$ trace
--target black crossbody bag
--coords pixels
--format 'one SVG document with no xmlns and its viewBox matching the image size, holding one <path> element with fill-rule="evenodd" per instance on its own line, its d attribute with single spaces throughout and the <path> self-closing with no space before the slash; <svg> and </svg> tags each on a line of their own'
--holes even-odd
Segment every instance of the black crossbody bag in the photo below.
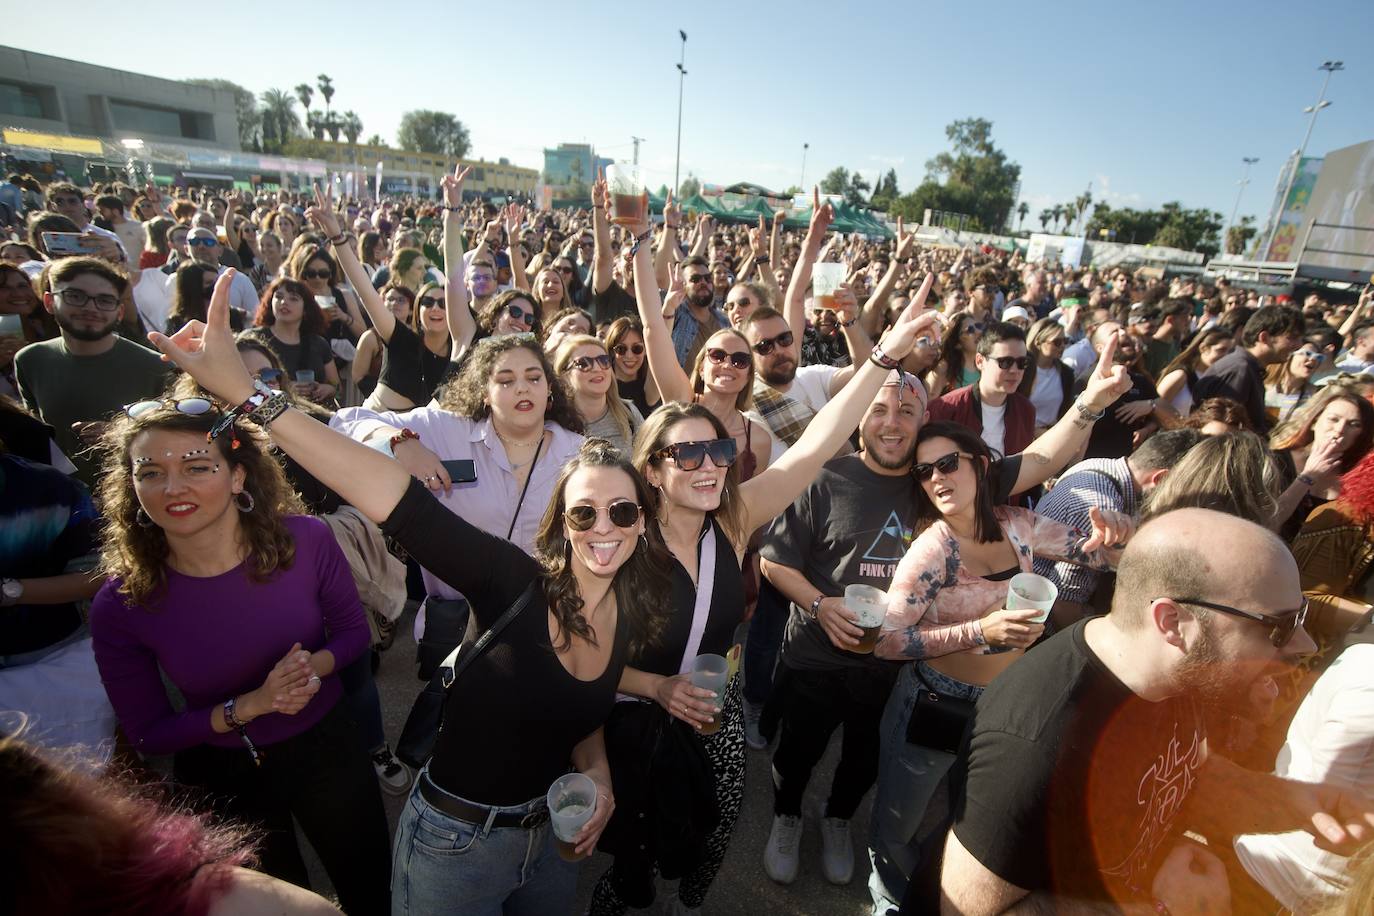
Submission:
<svg viewBox="0 0 1374 916">
<path fill-rule="evenodd" d="M 396 746 L 396 754 L 406 764 L 417 769 L 423 767 L 432 754 L 443 723 L 443 709 L 449 690 L 462 673 L 529 603 L 541 580 L 535 578 L 521 593 L 501 617 L 472 644 L 466 653 L 462 653 L 465 644 L 461 643 L 453 649 L 440 665 L 413 703 Z"/>
</svg>

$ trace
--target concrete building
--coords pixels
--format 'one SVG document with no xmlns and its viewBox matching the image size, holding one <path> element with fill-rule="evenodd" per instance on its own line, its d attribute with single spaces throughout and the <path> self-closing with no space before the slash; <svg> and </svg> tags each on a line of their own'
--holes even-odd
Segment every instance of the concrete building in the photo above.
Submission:
<svg viewBox="0 0 1374 916">
<path fill-rule="evenodd" d="M 240 149 L 235 101 L 232 93 L 26 51 L 0 45 L 0 124 L 42 133 L 80 135 L 113 140 L 135 138 L 150 142 L 163 141 L 192 146 L 211 146 L 234 150 Z"/>
<path fill-rule="evenodd" d="M 296 137 L 287 143 L 284 150 L 288 155 L 322 160 L 335 172 L 354 175 L 354 183 L 365 182 L 370 189 L 375 184 L 377 163 L 382 164 L 382 190 L 384 194 L 413 194 L 433 198 L 439 196 L 441 179 L 452 172 L 456 161 L 441 155 L 408 151 L 389 147 Z M 482 159 L 458 159 L 473 170 L 464 185 L 467 195 L 532 197 L 539 180 L 539 171 L 518 166 L 503 158 L 493 162 Z"/>
<path fill-rule="evenodd" d="M 544 183 L 549 186 L 560 189 L 579 182 L 589 187 L 600 170 L 611 164 L 614 160 L 598 157 L 592 145 L 562 143 L 556 149 L 544 149 Z"/>
</svg>

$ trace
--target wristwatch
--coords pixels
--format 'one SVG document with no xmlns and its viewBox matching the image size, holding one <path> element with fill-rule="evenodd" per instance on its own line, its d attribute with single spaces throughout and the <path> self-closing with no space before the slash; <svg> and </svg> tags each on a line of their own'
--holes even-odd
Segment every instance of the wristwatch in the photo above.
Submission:
<svg viewBox="0 0 1374 916">
<path fill-rule="evenodd" d="M 8 607 L 17 604 L 22 598 L 24 591 L 23 583 L 18 578 L 2 578 L 0 582 L 0 606 Z"/>
</svg>

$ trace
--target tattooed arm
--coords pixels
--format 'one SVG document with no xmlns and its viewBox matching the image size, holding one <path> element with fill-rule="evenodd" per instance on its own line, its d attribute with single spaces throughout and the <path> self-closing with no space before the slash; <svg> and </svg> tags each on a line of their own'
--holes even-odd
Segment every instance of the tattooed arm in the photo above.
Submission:
<svg viewBox="0 0 1374 916">
<path fill-rule="evenodd" d="M 937 657 L 985 645 L 980 619 L 975 619 L 951 625 L 922 625 L 922 620 L 942 589 L 954 586 L 960 562 L 958 544 L 942 521 L 926 529 L 912 544 L 899 564 L 889 589 L 889 604 L 875 651 L 879 657 L 893 659 Z"/>
</svg>

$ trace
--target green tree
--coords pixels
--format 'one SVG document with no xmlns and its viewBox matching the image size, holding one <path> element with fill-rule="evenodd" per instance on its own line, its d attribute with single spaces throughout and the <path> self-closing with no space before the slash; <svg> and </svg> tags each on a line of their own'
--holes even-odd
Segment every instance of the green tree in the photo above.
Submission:
<svg viewBox="0 0 1374 916">
<path fill-rule="evenodd" d="M 352 111 L 346 111 L 342 118 L 342 129 L 350 144 L 356 144 L 363 128 L 362 122 L 356 113 Z"/>
<path fill-rule="evenodd" d="M 365 145 L 383 147 L 389 147 L 389 145 L 381 135 L 377 133 L 374 133 L 367 138 Z"/>
<path fill-rule="evenodd" d="M 1023 201 L 1018 204 L 1016 210 L 1018 217 L 1018 232 L 1021 231 L 1022 226 L 1026 217 L 1029 213 L 1030 208 L 1026 202 Z"/>
<path fill-rule="evenodd" d="M 845 193 L 849 186 L 850 177 L 847 169 L 843 167 L 836 167 L 820 180 L 820 189 L 822 193 L 841 195 Z"/>
<path fill-rule="evenodd" d="M 315 139 L 319 140 L 323 140 L 326 127 L 326 117 L 323 112 L 315 111 L 308 111 L 306 117 L 306 128 Z"/>
<path fill-rule="evenodd" d="M 1251 216 L 1246 216 L 1241 218 L 1239 223 L 1228 228 L 1225 239 L 1225 250 L 1227 254 L 1238 255 L 1244 252 L 1251 238 L 1256 235 L 1257 230 L 1253 224 L 1255 218 Z"/>
<path fill-rule="evenodd" d="M 992 139 L 992 122 L 979 117 L 952 122 L 945 130 L 953 150 L 941 153 L 926 163 L 927 173 L 925 180 L 910 194 L 898 198 L 891 212 L 918 221 L 926 208 L 966 214 L 971 217 L 971 229 L 997 229 L 1005 225 L 1015 203 L 1015 188 L 1020 175 L 1020 165 L 1010 161 L 1004 152 L 997 148 Z"/>
<path fill-rule="evenodd" d="M 295 99 L 286 91 L 279 89 L 269 89 L 261 94 L 263 126 L 263 144 L 265 149 L 281 149 L 281 144 L 298 133 L 300 129 L 300 121 L 294 110 Z"/>
<path fill-rule="evenodd" d="M 655 192 L 657 197 L 666 199 L 669 192 L 669 187 L 665 183 L 660 186 L 660 188 Z"/>
<path fill-rule="evenodd" d="M 885 211 L 890 209 L 895 201 L 900 196 L 895 169 L 889 169 L 887 173 L 881 176 L 875 186 L 869 203 L 873 208 Z"/>
<path fill-rule="evenodd" d="M 238 141 L 241 148 L 251 148 L 258 142 L 262 129 L 262 114 L 258 106 L 256 97 L 249 89 L 228 80 L 201 78 L 184 80 L 185 83 L 233 93 L 234 98 L 238 129 Z"/>
<path fill-rule="evenodd" d="M 398 144 L 403 150 L 443 155 L 453 158 L 465 158 L 471 150 L 471 144 L 468 129 L 453 114 L 430 110 L 414 110 L 403 113 L 397 133 Z"/>
<path fill-rule="evenodd" d="M 315 89 L 309 84 L 304 82 L 295 86 L 293 91 L 305 110 L 309 112 Z"/>
<path fill-rule="evenodd" d="M 842 196 L 845 202 L 851 206 L 862 207 L 867 203 L 866 196 L 870 189 L 868 182 L 856 171 L 852 173 L 842 167 L 837 167 L 825 176 L 820 183 L 821 192 Z M 893 177 L 895 185 L 895 173 Z"/>
<path fill-rule="evenodd" d="M 324 121 L 324 128 L 329 134 L 333 142 L 337 143 L 341 132 L 343 128 L 343 119 L 335 113 L 330 112 L 326 114 Z"/>
<path fill-rule="evenodd" d="M 688 176 L 682 181 L 678 189 L 677 200 L 684 200 L 700 193 L 701 187 L 701 181 L 690 172 Z"/>
<path fill-rule="evenodd" d="M 324 74 L 317 75 L 317 85 L 320 93 L 325 100 L 326 108 L 327 112 L 329 109 L 331 100 L 335 93 L 331 78 Z"/>
<path fill-rule="evenodd" d="M 787 197 L 793 197 L 796 195 L 803 193 L 803 189 L 798 185 L 791 185 L 782 192 L 782 196 Z"/>
<path fill-rule="evenodd" d="M 1168 202 L 1156 210 L 1115 209 L 1103 203 L 1094 208 L 1093 216 L 1087 227 L 1087 234 L 1094 238 L 1105 237 L 1122 243 L 1149 244 L 1197 251 L 1207 254 L 1215 254 L 1219 249 L 1220 213 L 1204 209 L 1187 209 L 1177 202 Z"/>
<path fill-rule="evenodd" d="M 1042 232 L 1047 231 L 1048 225 L 1053 217 L 1053 211 L 1047 208 L 1042 210 L 1038 215 L 1038 219 L 1042 227 Z"/>
</svg>

